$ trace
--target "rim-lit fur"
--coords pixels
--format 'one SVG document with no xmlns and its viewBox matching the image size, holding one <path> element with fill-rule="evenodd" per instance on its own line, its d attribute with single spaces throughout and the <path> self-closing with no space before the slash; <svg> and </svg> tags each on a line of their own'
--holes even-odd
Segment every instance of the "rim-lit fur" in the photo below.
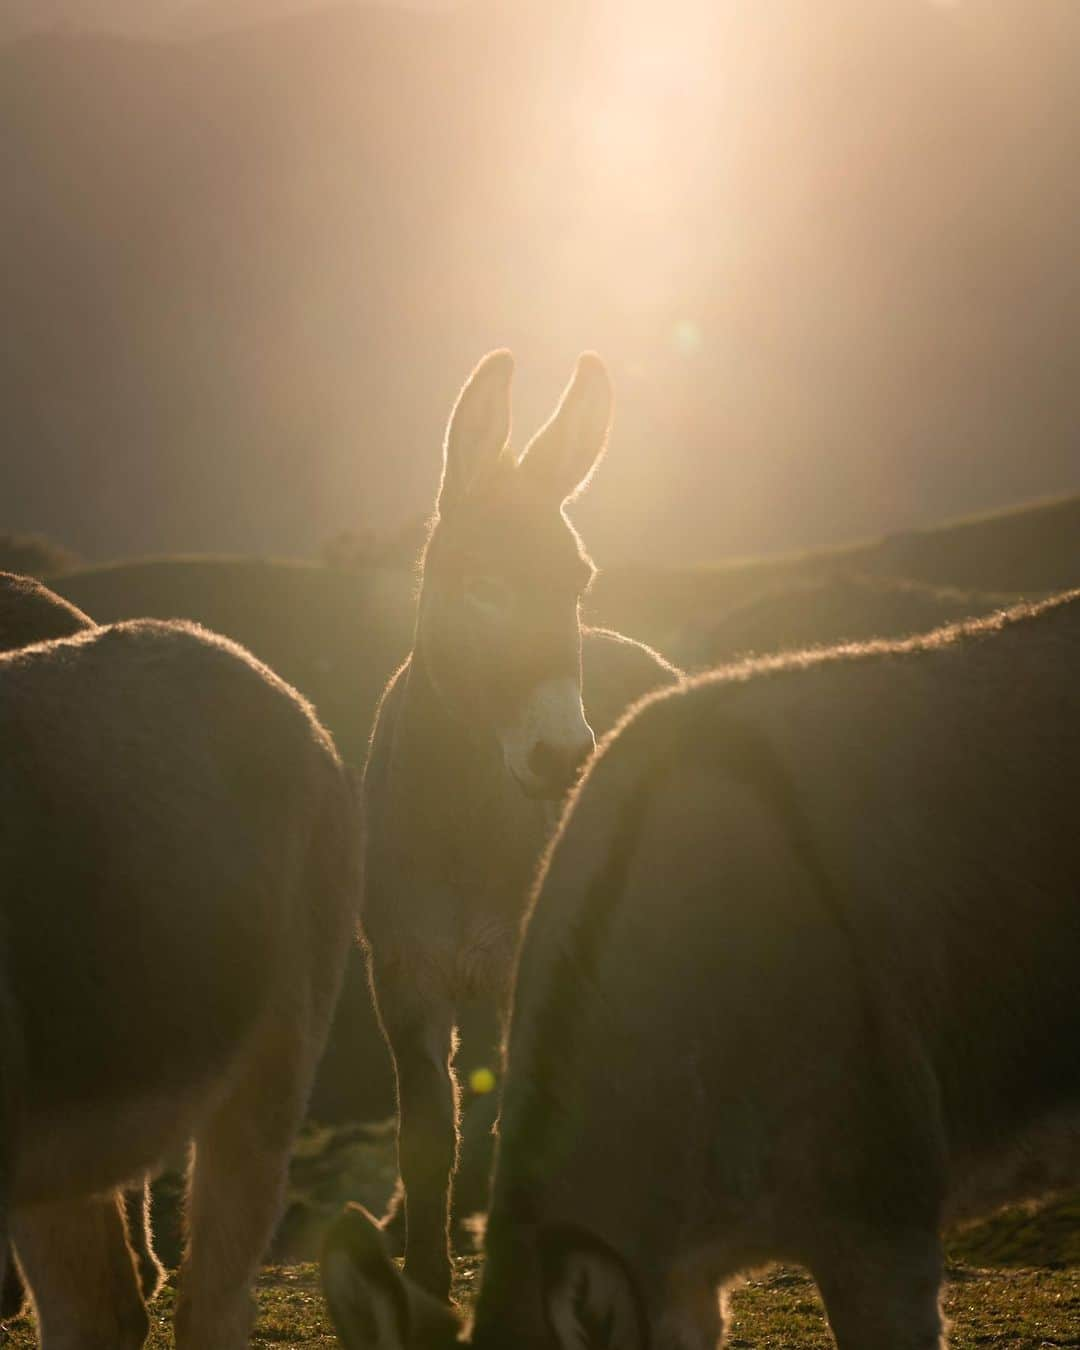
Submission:
<svg viewBox="0 0 1080 1350">
<path fill-rule="evenodd" d="M 503 1002 L 524 902 L 558 802 L 593 747 L 593 729 L 604 730 L 631 700 L 677 674 L 650 650 L 612 633 L 585 633 L 583 678 L 579 600 L 594 570 L 563 508 L 588 479 L 606 443 L 612 408 L 610 382 L 598 357 L 583 356 L 556 412 L 519 459 L 509 450 L 511 358 L 497 351 L 478 365 L 457 401 L 447 430 L 443 483 L 422 571 L 414 652 L 391 681 L 378 710 L 364 782 L 367 843 L 364 922 L 379 1013 L 396 1065 L 400 1115 L 399 1150 L 407 1213 L 406 1265 L 412 1276 L 441 1297 L 449 1292 L 448 1189 L 457 1154 L 457 1090 L 449 1064 L 459 1007 L 467 999 Z"/>
<path fill-rule="evenodd" d="M 73 635 L 93 627 L 93 620 L 77 607 L 53 592 L 33 578 L 0 570 L 0 651 L 7 651 L 38 642 Z"/>
<path fill-rule="evenodd" d="M 0 911 L 4 935 L 0 973 L 0 1034 L 3 1038 L 3 1151 L 0 1157 L 0 1227 L 12 1237 L 36 1307 L 45 1347 L 138 1347 L 148 1326 L 118 1188 L 146 1174 L 188 1140 L 194 1144 L 187 1205 L 189 1234 L 176 1315 L 176 1344 L 189 1350 L 236 1350 L 247 1344 L 251 1316 L 249 1285 L 280 1209 L 289 1152 L 336 995 L 358 898 L 352 795 L 330 739 L 301 698 L 236 645 L 188 625 L 142 621 L 100 628 L 0 655 Z"/>
<path fill-rule="evenodd" d="M 846 647 L 728 668 L 647 700 L 602 748 L 566 813 L 544 866 L 519 957 L 483 1278 L 470 1342 L 477 1347 L 706 1350 L 722 1332 L 721 1291 L 740 1271 L 776 1258 L 805 1264 L 817 1279 L 840 1350 L 935 1350 L 942 1345 L 940 1226 L 1020 1196 L 1041 1195 L 1080 1176 L 1080 680 L 1080 592 L 907 642 Z M 332 1234 L 328 1250 L 352 1254 L 332 1264 L 331 1305 L 383 1298 L 393 1285 L 352 1215 Z M 397 1296 L 400 1311 L 377 1337 L 347 1337 L 350 1348 L 452 1344 L 452 1328 Z"/>
</svg>

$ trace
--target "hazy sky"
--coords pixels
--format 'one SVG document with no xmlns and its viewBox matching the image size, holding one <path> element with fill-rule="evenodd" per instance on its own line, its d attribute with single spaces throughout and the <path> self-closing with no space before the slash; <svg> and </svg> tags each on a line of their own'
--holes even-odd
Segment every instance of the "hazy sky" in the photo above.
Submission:
<svg viewBox="0 0 1080 1350">
<path fill-rule="evenodd" d="M 367 4 L 372 0 L 0 0 L 0 34 L 61 25 L 145 33 L 165 33 L 189 26 L 208 31 L 218 22 L 231 26 L 238 17 L 243 20 L 308 9 L 324 8 L 342 4 Z M 426 10 L 450 9 L 458 6 L 462 0 L 376 0 L 387 6 Z"/>
<path fill-rule="evenodd" d="M 621 558 L 715 559 L 739 553 L 810 548 L 1080 488 L 1080 82 L 1080 0 L 665 0 L 479 0 L 458 17 L 381 18 L 368 7 L 325 4 L 303 24 L 243 25 L 287 0 L 166 0 L 153 13 L 200 12 L 243 31 L 191 44 L 54 40 L 0 53 L 0 157 L 10 169 L 0 233 L 5 278 L 0 385 L 8 453 L 0 453 L 1 526 L 42 532 L 92 558 L 182 549 L 310 554 L 340 529 L 361 526 L 385 533 L 431 508 L 445 416 L 464 375 L 486 349 L 507 345 L 516 351 L 515 425 L 519 446 L 548 412 L 581 349 L 597 348 L 613 370 L 619 404 L 611 453 L 575 514 L 601 564 Z M 32 11 L 87 15 L 87 0 L 23 0 Z M 147 0 L 95 0 L 99 12 L 147 15 Z"/>
</svg>

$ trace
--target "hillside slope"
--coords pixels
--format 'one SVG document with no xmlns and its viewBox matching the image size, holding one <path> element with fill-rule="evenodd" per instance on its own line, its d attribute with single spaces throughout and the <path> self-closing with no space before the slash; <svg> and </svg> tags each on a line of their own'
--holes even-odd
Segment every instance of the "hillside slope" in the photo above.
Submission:
<svg viewBox="0 0 1080 1350">
<path fill-rule="evenodd" d="M 406 571 L 345 572 L 310 564 L 253 559 L 200 557 L 151 559 L 76 571 L 54 579 L 50 584 L 101 623 L 133 617 L 182 618 L 198 622 L 241 643 L 312 700 L 333 733 L 345 758 L 355 766 L 363 763 L 375 705 L 388 677 L 408 653 L 412 634 L 412 576 Z"/>
<path fill-rule="evenodd" d="M 939 525 L 930 529 L 813 553 L 737 560 L 710 568 L 632 567 L 603 569 L 588 597 L 586 619 L 652 642 L 675 661 L 700 666 L 741 654 L 879 636 L 901 636 L 1044 593 L 1080 586 L 1080 494 Z M 313 564 L 237 558 L 159 558 L 78 570 L 53 579 L 55 588 L 101 622 L 139 616 L 191 618 L 242 642 L 313 699 L 351 762 L 362 762 L 377 695 L 411 643 L 415 578 L 405 554 L 398 567 L 363 567 L 349 571 Z"/>
<path fill-rule="evenodd" d="M 702 568 L 625 567 L 602 572 L 588 600 L 589 616 L 644 638 L 691 665 L 712 665 L 735 655 L 879 636 L 896 638 L 1027 598 L 1080 586 L 1080 494 L 944 523 L 931 528 L 816 552 L 745 559 Z"/>
</svg>

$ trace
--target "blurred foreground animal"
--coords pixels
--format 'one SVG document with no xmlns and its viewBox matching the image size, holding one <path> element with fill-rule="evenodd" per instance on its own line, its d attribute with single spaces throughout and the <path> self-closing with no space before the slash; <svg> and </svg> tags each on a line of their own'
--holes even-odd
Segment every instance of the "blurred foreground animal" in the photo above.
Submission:
<svg viewBox="0 0 1080 1350">
<path fill-rule="evenodd" d="M 86 614 L 33 578 L 8 572 L 0 572 L 0 652 L 89 630 L 95 625 Z M 141 1290 L 148 1300 L 156 1294 L 164 1274 L 153 1248 L 147 1187 L 143 1185 L 125 1192 L 124 1201 L 129 1241 L 135 1258 Z M 23 1288 L 15 1263 L 9 1263 L 0 1301 L 0 1318 L 16 1315 L 23 1301 Z"/>
<path fill-rule="evenodd" d="M 280 1210 L 291 1144 L 331 1014 L 358 901 L 352 794 L 331 740 L 296 694 L 240 648 L 191 626 L 141 622 L 99 628 L 0 655 L 0 912 L 4 934 L 0 1005 L 4 1089 L 0 1237 L 12 1239 L 36 1306 L 44 1347 L 141 1347 L 149 1327 L 118 1188 L 147 1172 L 188 1140 L 195 1142 L 187 1203 L 189 1234 L 176 1315 L 176 1344 L 189 1350 L 238 1350 L 247 1343 L 251 1312 L 248 1286 Z"/>
<path fill-rule="evenodd" d="M 322 566 L 268 559 L 217 557 L 161 557 L 110 564 L 63 576 L 55 582 L 61 593 L 102 625 L 134 618 L 185 619 L 238 642 L 311 702 L 347 764 L 363 764 L 377 704 L 388 675 L 408 653 L 412 637 L 415 578 L 411 569 L 341 573 Z M 365 958 L 358 945 L 351 951 L 335 1016 L 309 1104 L 309 1113 L 322 1124 L 387 1120 L 395 1110 L 394 1078 L 389 1054 L 375 1015 Z"/>
<path fill-rule="evenodd" d="M 449 1292 L 448 1190 L 457 1155 L 457 1094 L 451 1064 L 460 1004 L 473 997 L 503 1004 L 527 893 L 558 804 L 594 748 L 593 726 L 609 727 L 626 705 L 651 688 L 677 678 L 677 672 L 652 651 L 613 633 L 585 632 L 583 709 L 580 600 L 595 571 L 563 509 L 585 485 L 606 445 L 612 414 L 611 382 L 599 357 L 584 355 L 553 416 L 519 458 L 509 450 L 512 358 L 502 350 L 485 357 L 463 388 L 449 421 L 438 511 L 424 559 L 413 653 L 392 679 L 380 705 L 365 773 L 366 854 L 364 922 L 379 1013 L 396 1066 L 399 1109 L 399 1162 L 405 1197 L 407 1270 L 412 1278 L 443 1298 Z"/>
<path fill-rule="evenodd" d="M 648 701 L 599 754 L 561 825 L 539 886 L 518 963 L 483 1279 L 470 1343 L 478 1347 L 703 1350 L 718 1343 L 723 1313 L 716 1293 L 741 1271 L 776 1258 L 805 1265 L 816 1276 L 840 1350 L 933 1350 L 941 1344 L 942 1223 L 1073 1181 L 1080 1166 L 1080 591 L 1062 598 L 900 644 L 872 644 L 725 669 Z M 329 1236 L 323 1275 L 336 1326 L 349 1349 L 452 1345 L 457 1328 L 448 1310 L 401 1281 L 360 1210 L 352 1209 Z"/>
</svg>

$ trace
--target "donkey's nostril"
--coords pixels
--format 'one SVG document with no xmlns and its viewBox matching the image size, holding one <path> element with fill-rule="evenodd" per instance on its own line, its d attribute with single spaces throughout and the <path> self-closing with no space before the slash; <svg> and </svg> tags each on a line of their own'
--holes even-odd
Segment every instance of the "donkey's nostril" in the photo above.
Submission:
<svg viewBox="0 0 1080 1350">
<path fill-rule="evenodd" d="M 533 775 L 547 786 L 553 795 L 558 796 L 572 785 L 592 750 L 592 744 L 585 742 L 573 747 L 557 746 L 545 741 L 539 741 L 530 752 L 528 766 Z"/>
<path fill-rule="evenodd" d="M 561 752 L 555 747 L 544 741 L 539 741 L 534 745 L 529 756 L 528 765 L 529 769 L 538 779 L 549 780 L 556 778 L 559 774 L 563 765 L 563 758 Z"/>
</svg>

